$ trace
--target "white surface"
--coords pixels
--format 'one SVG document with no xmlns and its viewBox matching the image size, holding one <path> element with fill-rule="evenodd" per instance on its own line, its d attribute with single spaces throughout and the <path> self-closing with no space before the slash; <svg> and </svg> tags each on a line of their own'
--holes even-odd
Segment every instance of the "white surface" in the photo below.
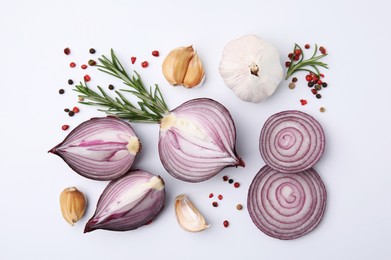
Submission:
<svg viewBox="0 0 391 260">
<path fill-rule="evenodd" d="M 0 259 L 253 259 L 390 259 L 391 203 L 389 192 L 390 182 L 391 109 L 389 72 L 390 62 L 390 6 L 387 1 L 367 1 L 362 4 L 356 1 L 282 1 L 167 1 L 2 1 L 0 12 L 1 133 L 0 168 L 2 179 L 0 193 Z M 158 126 L 154 125 L 133 125 L 143 143 L 143 151 L 134 166 L 163 176 L 166 180 L 167 198 L 166 208 L 154 223 L 134 231 L 121 233 L 102 231 L 83 234 L 84 223 L 93 215 L 96 202 L 106 183 L 88 180 L 72 172 L 61 159 L 46 152 L 64 138 L 67 133 L 60 130 L 62 124 L 69 123 L 72 127 L 93 116 L 104 116 L 93 108 L 81 106 L 81 113 L 70 119 L 61 109 L 76 105 L 76 95 L 66 83 L 68 78 L 80 80 L 83 72 L 79 69 L 70 69 L 67 64 L 74 59 L 79 64 L 89 59 L 89 47 L 97 48 L 96 58 L 114 48 L 122 60 L 140 73 L 147 84 L 158 83 L 171 109 L 192 97 L 210 97 L 222 102 L 231 112 L 237 127 L 237 150 L 246 162 L 246 168 L 228 168 L 211 180 L 196 185 L 177 181 L 167 174 L 159 161 L 157 151 Z M 324 127 L 327 139 L 327 150 L 316 168 L 324 181 L 329 195 L 324 220 L 312 233 L 292 241 L 282 241 L 266 236 L 253 225 L 246 210 L 239 212 L 234 209 L 236 203 L 246 203 L 247 189 L 253 177 L 264 164 L 258 152 L 258 137 L 264 121 L 272 114 L 287 109 L 300 109 L 316 117 Z M 330 54 L 325 60 L 331 68 L 325 72 L 329 86 L 322 100 L 315 100 L 304 84 L 303 74 L 299 75 L 300 84 L 294 91 L 287 89 L 288 82 L 283 82 L 273 97 L 260 104 L 251 104 L 240 101 L 223 83 L 217 69 L 223 47 L 228 41 L 247 33 L 255 33 L 273 43 L 281 52 L 283 62 L 294 43 L 318 43 L 326 46 Z M 159 69 L 164 56 L 171 48 L 193 43 L 204 62 L 207 76 L 204 87 L 191 90 L 169 87 Z M 183 192 L 187 193 L 212 225 L 208 231 L 194 234 L 183 231 L 175 221 L 173 206 L 174 197 Z M 76 186 L 88 195 L 89 205 L 85 217 L 72 228 L 62 219 L 59 207 L 59 194 L 66 186 Z M 111 79 L 90 69 L 93 85 L 107 86 Z M 151 64 L 147 70 L 130 64 L 130 56 L 149 60 Z M 212 208 L 209 192 L 225 195 L 220 208 Z M 225 174 L 242 183 L 238 190 L 220 180 Z M 160 59 L 152 58 L 149 53 L 156 48 L 162 53 Z M 68 46 L 72 49 L 72 56 L 65 56 L 61 51 Z M 221 226 L 224 219 L 230 220 L 231 225 L 227 230 Z M 302 108 L 299 100 L 305 97 L 310 103 Z M 68 91 L 62 96 L 57 94 L 59 87 Z M 327 113 L 317 112 L 320 106 L 326 106 Z"/>
</svg>

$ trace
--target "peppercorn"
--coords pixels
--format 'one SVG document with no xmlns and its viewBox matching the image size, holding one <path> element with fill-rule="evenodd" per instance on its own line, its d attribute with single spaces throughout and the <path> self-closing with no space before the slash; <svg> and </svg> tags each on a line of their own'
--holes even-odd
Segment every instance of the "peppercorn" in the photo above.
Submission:
<svg viewBox="0 0 391 260">
<path fill-rule="evenodd" d="M 87 69 L 87 65 L 86 64 L 82 64 L 84 65 L 81 65 L 82 70 L 83 69 Z"/>
<path fill-rule="evenodd" d="M 313 87 L 315 83 L 313 81 L 309 81 L 307 85 L 309 86 L 307 87 Z"/>
<path fill-rule="evenodd" d="M 301 99 L 300 102 L 302 106 L 303 106 L 307 104 L 307 100 L 303 99 Z"/>
<path fill-rule="evenodd" d="M 236 182 L 235 181 L 234 186 L 235 188 L 239 188 L 240 187 L 240 183 Z"/>
<path fill-rule="evenodd" d="M 69 55 L 71 52 L 69 48 L 68 47 L 64 49 L 64 51 L 65 55 Z"/>
<path fill-rule="evenodd" d="M 304 48 L 305 46 L 305 49 L 309 49 L 310 48 L 310 44 L 305 44 Z"/>
<path fill-rule="evenodd" d="M 80 96 L 78 96 L 78 101 L 84 101 L 84 97 Z"/>
<path fill-rule="evenodd" d="M 209 194 L 209 198 L 211 198 L 215 195 L 212 193 L 211 193 Z"/>
<path fill-rule="evenodd" d="M 66 109 L 65 107 L 64 112 L 68 113 L 70 111 L 67 107 Z"/>
<path fill-rule="evenodd" d="M 136 57 L 131 57 L 131 63 L 134 64 L 136 60 Z"/>
<path fill-rule="evenodd" d="M 295 77 L 293 77 L 292 80 L 292 82 L 297 82 L 298 79 Z"/>
<path fill-rule="evenodd" d="M 219 201 L 220 200 L 224 199 L 223 198 L 223 197 L 220 193 L 218 196 Z"/>
<path fill-rule="evenodd" d="M 91 77 L 89 75 L 85 75 L 84 78 L 85 81 L 87 82 L 91 80 Z"/>
<path fill-rule="evenodd" d="M 289 66 L 290 68 L 291 62 L 287 61 L 286 60 L 285 65 L 288 69 Z"/>
<path fill-rule="evenodd" d="M 155 50 L 152 52 L 152 54 L 153 56 L 158 57 L 159 57 L 159 51 Z"/>
<path fill-rule="evenodd" d="M 307 75 L 306 78 L 307 81 L 311 82 L 313 80 L 313 76 L 311 75 Z"/>
<path fill-rule="evenodd" d="M 320 94 L 316 94 L 316 98 L 320 99 L 322 96 Z"/>
<path fill-rule="evenodd" d="M 229 179 L 228 182 L 230 184 L 231 184 L 235 181 L 233 179 Z"/>
<path fill-rule="evenodd" d="M 69 125 L 63 125 L 62 127 L 62 131 L 63 129 L 64 131 L 68 129 L 69 127 Z"/>
<path fill-rule="evenodd" d="M 59 94 L 64 94 L 65 92 L 65 90 L 63 89 L 59 89 Z"/>
<path fill-rule="evenodd" d="M 114 88 L 114 87 L 111 83 L 108 87 L 109 90 L 113 90 Z"/>
<path fill-rule="evenodd" d="M 311 91 L 314 95 L 317 94 L 317 90 L 315 89 L 311 89 Z"/>
<path fill-rule="evenodd" d="M 226 229 L 229 225 L 229 222 L 226 220 L 223 221 L 223 225 Z"/>
<path fill-rule="evenodd" d="M 141 64 L 141 65 L 143 68 L 147 68 L 149 64 L 147 61 L 143 61 Z"/>
<path fill-rule="evenodd" d="M 73 107 L 72 111 L 75 113 L 78 113 L 80 111 L 78 107 Z"/>
<path fill-rule="evenodd" d="M 295 51 L 294 49 L 294 54 L 297 55 L 301 55 L 301 53 L 302 53 L 300 49 L 296 49 Z"/>
<path fill-rule="evenodd" d="M 324 113 L 322 112 L 325 112 L 325 108 L 324 107 L 320 107 L 319 111 L 320 109 L 320 112 Z"/>
<path fill-rule="evenodd" d="M 294 85 L 296 84 L 292 82 L 291 83 L 290 82 L 288 86 L 290 89 L 294 89 L 296 85 Z"/>
<path fill-rule="evenodd" d="M 213 207 L 218 207 L 218 204 L 215 200 L 212 204 Z"/>
<path fill-rule="evenodd" d="M 72 79 L 69 79 L 68 82 L 69 85 L 73 85 L 73 83 L 74 83 Z"/>
<path fill-rule="evenodd" d="M 95 61 L 91 59 L 88 61 L 88 65 L 93 66 L 97 65 L 96 64 L 96 61 Z"/>
<path fill-rule="evenodd" d="M 222 177 L 223 181 L 227 181 L 229 179 L 228 176 L 226 176 L 226 175 Z"/>
<path fill-rule="evenodd" d="M 68 114 L 70 117 L 74 116 L 75 112 L 71 110 L 68 112 Z"/>
<path fill-rule="evenodd" d="M 322 85 L 323 88 L 325 88 L 329 85 L 325 82 L 323 82 Z"/>
<path fill-rule="evenodd" d="M 322 87 L 320 86 L 322 85 L 318 85 L 318 84 L 314 86 L 315 89 L 319 91 L 319 89 L 320 91 Z"/>
<path fill-rule="evenodd" d="M 97 51 L 93 48 L 90 48 L 89 51 L 90 54 L 95 54 L 96 52 Z"/>
<path fill-rule="evenodd" d="M 237 204 L 236 207 L 237 210 L 242 210 L 243 208 L 242 204 Z"/>
<path fill-rule="evenodd" d="M 72 68 L 74 68 L 76 65 L 76 63 L 74 62 L 72 62 L 68 65 Z"/>
</svg>

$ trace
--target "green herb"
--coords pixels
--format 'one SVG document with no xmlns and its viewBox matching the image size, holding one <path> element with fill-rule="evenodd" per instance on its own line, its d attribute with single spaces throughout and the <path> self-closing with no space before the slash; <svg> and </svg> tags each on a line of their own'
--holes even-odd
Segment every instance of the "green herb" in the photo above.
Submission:
<svg viewBox="0 0 391 260">
<path fill-rule="evenodd" d="M 304 59 L 304 53 L 301 47 L 297 44 L 295 44 L 292 54 L 290 57 L 289 67 L 288 68 L 286 76 L 286 80 L 295 73 L 299 71 L 306 71 L 312 73 L 318 77 L 319 79 L 320 77 L 320 72 L 318 68 L 318 67 L 322 67 L 326 69 L 328 69 L 328 65 L 327 64 L 320 61 L 319 60 L 326 56 L 327 56 L 327 54 L 325 50 L 320 50 L 321 54 L 317 56 L 318 50 L 319 50 L 317 45 L 315 43 L 315 49 L 313 55 L 308 59 Z"/>
<path fill-rule="evenodd" d="M 117 97 L 113 98 L 106 93 L 100 86 L 97 86 L 99 92 L 90 89 L 84 81 L 75 86 L 75 91 L 79 92 L 81 97 L 89 101 L 80 101 L 80 103 L 93 106 L 105 107 L 107 109 L 99 109 L 99 110 L 126 120 L 133 122 L 158 123 L 169 111 L 167 106 L 157 85 L 155 85 L 155 88 L 150 87 L 148 92 L 141 80 L 139 75 L 136 71 L 132 77 L 130 77 L 118 59 L 113 50 L 111 50 L 111 59 L 108 58 L 103 55 L 99 60 L 100 64 L 96 65 L 99 69 L 99 70 L 122 80 L 125 85 L 127 85 L 130 89 L 120 89 L 119 91 L 115 91 Z M 128 92 L 136 96 L 140 101 L 135 105 L 124 97 L 123 92 Z"/>
</svg>

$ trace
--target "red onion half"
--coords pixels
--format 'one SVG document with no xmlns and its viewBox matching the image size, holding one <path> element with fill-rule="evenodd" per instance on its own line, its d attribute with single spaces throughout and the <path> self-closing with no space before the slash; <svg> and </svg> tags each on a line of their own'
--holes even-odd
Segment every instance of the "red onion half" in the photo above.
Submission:
<svg viewBox="0 0 391 260">
<path fill-rule="evenodd" d="M 271 116 L 265 123 L 261 131 L 260 140 L 260 149 L 261 155 L 266 164 L 272 168 L 282 172 L 290 173 L 303 171 L 312 167 L 316 164 L 324 152 L 325 144 L 325 138 L 323 130 L 320 124 L 312 116 L 300 111 L 292 110 L 280 112 Z"/>
<path fill-rule="evenodd" d="M 113 117 L 104 117 L 102 118 L 93 118 L 80 124 L 65 138 L 63 142 L 52 148 L 49 152 L 53 153 L 59 156 L 76 172 L 84 177 L 96 180 L 111 180 L 125 174 L 131 167 L 135 158 L 141 147 L 139 140 L 130 125 L 123 120 Z"/>
<path fill-rule="evenodd" d="M 162 178 L 142 170 L 133 170 L 119 178 L 110 182 L 103 192 L 98 201 L 94 215 L 86 224 L 84 232 L 90 232 L 97 229 L 101 229 L 115 231 L 126 231 L 135 229 L 146 224 L 158 215 L 160 211 L 164 208 L 165 196 L 164 182 Z"/>
<path fill-rule="evenodd" d="M 200 182 L 209 179 L 214 176 L 227 166 L 240 166 L 244 167 L 244 163 L 235 152 L 236 132 L 234 122 L 228 110 L 222 105 L 216 101 L 206 98 L 200 98 L 187 101 L 173 110 L 162 119 L 160 125 L 159 148 L 159 153 L 161 161 L 166 170 L 174 177 L 181 180 L 189 182 Z"/>
<path fill-rule="evenodd" d="M 302 236 L 313 230 L 320 222 L 324 213 L 327 195 L 325 187 L 320 177 L 314 169 L 309 169 L 299 173 L 283 173 L 273 169 L 268 166 L 264 166 L 256 175 L 251 184 L 248 193 L 247 205 L 250 216 L 255 225 L 263 232 L 272 237 L 284 240 L 294 239 Z"/>
</svg>

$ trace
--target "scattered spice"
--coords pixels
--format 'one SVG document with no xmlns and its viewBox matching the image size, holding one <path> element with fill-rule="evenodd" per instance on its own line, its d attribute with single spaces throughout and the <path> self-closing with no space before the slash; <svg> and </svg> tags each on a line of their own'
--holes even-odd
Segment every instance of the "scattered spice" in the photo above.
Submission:
<svg viewBox="0 0 391 260">
<path fill-rule="evenodd" d="M 212 204 L 213 207 L 218 207 L 218 204 L 215 200 Z"/>
<path fill-rule="evenodd" d="M 74 113 L 71 109 L 68 113 L 68 114 L 70 117 L 74 116 L 75 112 Z"/>
<path fill-rule="evenodd" d="M 83 69 L 87 69 L 87 65 L 86 64 L 82 64 L 84 65 L 81 65 L 82 70 Z"/>
<path fill-rule="evenodd" d="M 88 65 L 93 66 L 95 66 L 97 64 L 95 60 L 90 59 L 88 62 Z"/>
<path fill-rule="evenodd" d="M 157 57 L 159 57 L 159 51 L 155 50 L 153 51 L 152 52 L 152 56 Z"/>
<path fill-rule="evenodd" d="M 78 96 L 78 101 L 84 101 L 84 97 L 80 96 Z"/>
<path fill-rule="evenodd" d="M 233 179 L 229 179 L 228 182 L 230 184 L 231 184 L 235 181 Z"/>
<path fill-rule="evenodd" d="M 235 188 L 239 188 L 240 187 L 240 183 L 239 182 L 235 182 L 234 185 Z"/>
<path fill-rule="evenodd" d="M 300 102 L 302 106 L 303 106 L 307 104 L 307 100 L 303 99 L 301 99 Z"/>
<path fill-rule="evenodd" d="M 288 69 L 289 68 L 291 64 L 291 62 L 287 61 L 286 60 L 285 65 Z"/>
<path fill-rule="evenodd" d="M 322 85 L 323 88 L 325 88 L 329 85 L 325 82 L 323 82 Z"/>
<path fill-rule="evenodd" d="M 225 175 L 225 176 L 222 177 L 223 181 L 228 181 L 229 177 Z"/>
<path fill-rule="evenodd" d="M 87 82 L 91 80 L 91 77 L 90 76 L 86 74 L 84 77 L 84 80 Z"/>
<path fill-rule="evenodd" d="M 68 65 L 72 68 L 76 67 L 76 63 L 74 62 L 72 62 Z"/>
<path fill-rule="evenodd" d="M 294 89 L 296 86 L 296 84 L 292 82 L 291 83 L 290 82 L 288 86 L 290 89 Z"/>
<path fill-rule="evenodd" d="M 93 48 L 90 48 L 89 51 L 90 54 L 95 54 L 96 52 L 97 51 Z"/>
<path fill-rule="evenodd" d="M 314 88 L 318 91 L 320 91 L 322 87 L 322 86 L 317 84 L 317 86 L 316 84 Z"/>
<path fill-rule="evenodd" d="M 137 58 L 135 57 L 131 57 L 131 63 L 134 64 L 135 63 Z"/>
<path fill-rule="evenodd" d="M 71 110 L 75 113 L 78 113 L 80 111 L 78 107 L 75 107 Z"/>
<path fill-rule="evenodd" d="M 114 87 L 111 83 L 108 87 L 109 90 L 114 90 Z"/>
<path fill-rule="evenodd" d="M 229 225 L 229 224 L 228 220 L 224 220 L 223 223 L 223 225 L 226 229 Z"/>
<path fill-rule="evenodd" d="M 310 44 L 305 44 L 304 48 L 305 46 L 305 49 L 309 49 L 310 48 Z"/>
<path fill-rule="evenodd" d="M 72 79 L 69 79 L 68 82 L 69 85 L 73 85 L 73 83 L 74 83 Z"/>
<path fill-rule="evenodd" d="M 297 77 L 293 77 L 292 80 L 292 82 L 297 82 L 298 78 L 297 80 Z"/>
<path fill-rule="evenodd" d="M 242 210 L 243 208 L 242 204 L 237 204 L 236 207 L 237 210 Z"/>
<path fill-rule="evenodd" d="M 320 113 L 321 111 L 322 113 L 326 111 L 327 110 L 323 107 L 320 107 L 319 111 L 320 109 Z"/>
<path fill-rule="evenodd" d="M 59 91 L 59 94 L 64 94 L 65 92 L 65 90 L 63 89 L 59 89 L 58 93 Z"/>
<path fill-rule="evenodd" d="M 311 89 L 311 91 L 314 95 L 317 94 L 317 90 L 315 89 Z"/>
<path fill-rule="evenodd" d="M 214 194 L 212 193 L 210 193 L 209 196 L 209 198 L 213 198 Z"/>
<path fill-rule="evenodd" d="M 143 61 L 141 64 L 141 65 L 143 68 L 147 68 L 149 64 L 147 61 Z"/>
<path fill-rule="evenodd" d="M 320 99 L 322 97 L 321 94 L 316 94 L 316 96 L 315 94 L 316 98 Z"/>
<path fill-rule="evenodd" d="M 67 107 L 66 109 L 65 107 L 64 112 L 68 113 L 70 111 Z"/>
<path fill-rule="evenodd" d="M 220 193 L 218 196 L 219 201 L 220 200 L 224 199 L 223 198 L 223 197 Z"/>
<path fill-rule="evenodd" d="M 70 48 L 69 49 L 68 47 L 64 49 L 64 51 L 65 55 L 69 55 L 71 53 Z"/>
<path fill-rule="evenodd" d="M 69 129 L 69 125 L 62 125 L 62 130 L 67 131 L 65 130 Z"/>
</svg>

